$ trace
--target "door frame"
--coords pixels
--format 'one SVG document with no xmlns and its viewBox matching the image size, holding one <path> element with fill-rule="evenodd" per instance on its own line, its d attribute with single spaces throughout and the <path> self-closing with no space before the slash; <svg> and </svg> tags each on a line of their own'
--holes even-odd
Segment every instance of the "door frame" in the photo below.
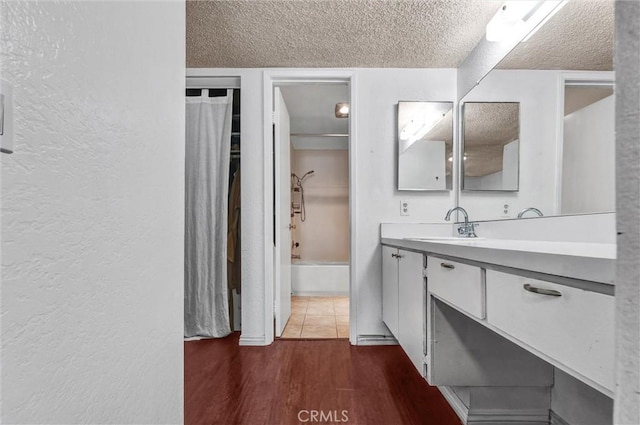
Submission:
<svg viewBox="0 0 640 425">
<path fill-rule="evenodd" d="M 356 252 L 356 191 L 357 167 L 356 162 L 357 130 L 357 79 L 356 72 L 352 70 L 336 70 L 282 69 L 264 71 L 263 78 L 263 114 L 264 169 L 265 194 L 264 199 L 264 215 L 265 241 L 264 252 L 265 304 L 264 308 L 265 344 L 269 346 L 274 340 L 275 299 L 274 286 L 274 243 L 273 238 L 274 226 L 273 219 L 274 215 L 273 198 L 275 191 L 273 184 L 274 167 L 273 154 L 273 136 L 272 132 L 273 114 L 273 91 L 275 86 L 306 84 L 346 83 L 348 87 L 350 108 L 349 119 L 349 276 L 349 340 L 351 344 L 355 344 L 357 339 L 357 293 L 355 289 L 357 256 Z"/>
<path fill-rule="evenodd" d="M 568 71 L 559 73 L 557 83 L 557 99 L 556 106 L 557 110 L 556 133 L 556 150 L 555 173 L 555 202 L 553 214 L 559 215 L 562 207 L 562 181 L 563 177 L 562 170 L 563 163 L 564 131 L 564 116 L 565 88 L 568 83 L 576 83 L 580 82 L 586 85 L 593 84 L 594 86 L 599 85 L 611 85 L 614 89 L 615 95 L 615 71 Z"/>
</svg>

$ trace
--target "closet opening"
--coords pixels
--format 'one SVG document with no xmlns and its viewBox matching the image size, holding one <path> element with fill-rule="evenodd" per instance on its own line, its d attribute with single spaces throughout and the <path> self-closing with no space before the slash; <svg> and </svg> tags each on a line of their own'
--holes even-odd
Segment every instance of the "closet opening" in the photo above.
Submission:
<svg viewBox="0 0 640 425">
<path fill-rule="evenodd" d="M 240 90 L 235 88 L 203 87 L 188 87 L 186 91 L 185 204 L 185 339 L 219 338 L 241 329 L 241 261 L 240 230 L 241 207 L 240 203 L 241 141 Z"/>
<path fill-rule="evenodd" d="M 298 83 L 276 84 L 273 89 L 273 124 L 275 237 L 274 242 L 275 337 L 291 339 L 328 339 L 349 338 L 350 254 L 350 238 L 349 97 L 349 84 L 345 82 L 306 82 Z"/>
</svg>

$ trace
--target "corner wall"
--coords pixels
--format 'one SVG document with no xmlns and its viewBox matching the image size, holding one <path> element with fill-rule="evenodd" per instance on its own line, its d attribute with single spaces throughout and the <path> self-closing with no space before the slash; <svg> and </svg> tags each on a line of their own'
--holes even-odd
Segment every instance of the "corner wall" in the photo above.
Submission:
<svg viewBox="0 0 640 425">
<path fill-rule="evenodd" d="M 0 58 L 2 77 L 14 85 L 15 119 L 15 154 L 2 156 L 2 251 L 1 346 L 2 422 L 14 424 L 39 423 L 181 423 L 183 418 L 183 305 L 185 2 L 47 2 L 13 1 L 0 3 Z"/>
<path fill-rule="evenodd" d="M 616 287 L 616 383 L 614 413 L 614 424 L 640 424 L 640 68 L 640 2 L 636 1 L 617 0 L 615 4 L 616 34 L 615 59 L 616 81 L 616 165 L 618 252 Z"/>
</svg>

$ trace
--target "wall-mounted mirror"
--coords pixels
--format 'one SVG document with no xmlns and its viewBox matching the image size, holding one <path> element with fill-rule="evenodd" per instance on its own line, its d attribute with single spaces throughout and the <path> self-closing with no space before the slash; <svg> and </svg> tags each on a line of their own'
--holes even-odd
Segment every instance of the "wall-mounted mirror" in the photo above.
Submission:
<svg viewBox="0 0 640 425">
<path fill-rule="evenodd" d="M 451 190 L 452 186 L 452 171 L 451 161 L 453 136 L 453 121 L 452 116 L 453 102 L 434 102 L 402 101 L 398 104 L 398 190 L 426 191 Z"/>
<path fill-rule="evenodd" d="M 462 105 L 462 190 L 514 191 L 518 191 L 519 165 L 519 138 L 520 124 L 519 103 L 513 102 L 469 102 Z"/>
<path fill-rule="evenodd" d="M 473 220 L 486 220 L 515 218 L 528 207 L 538 208 L 545 216 L 555 215 L 611 212 L 614 208 L 615 181 L 614 174 L 614 101 L 613 84 L 614 0 L 570 0 L 560 3 L 553 16 L 525 37 L 471 90 L 460 101 L 467 112 L 471 103 L 498 102 L 515 102 L 519 104 L 520 124 L 518 141 L 519 155 L 519 177 L 516 192 L 480 192 L 471 188 L 466 177 L 472 173 L 471 169 L 460 169 L 461 186 L 458 204 L 466 208 Z M 538 214 L 530 211 L 522 217 L 533 217 Z M 488 48 L 485 39 L 482 48 Z M 465 151 L 469 142 L 465 140 Z"/>
</svg>

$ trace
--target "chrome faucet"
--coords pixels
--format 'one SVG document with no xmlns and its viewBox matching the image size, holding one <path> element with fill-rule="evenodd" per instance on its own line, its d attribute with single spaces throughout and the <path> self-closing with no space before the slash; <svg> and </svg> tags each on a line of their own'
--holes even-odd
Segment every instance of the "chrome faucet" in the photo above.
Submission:
<svg viewBox="0 0 640 425">
<path fill-rule="evenodd" d="M 534 207 L 528 207 L 530 208 L 523 209 L 517 216 L 518 218 L 522 218 L 526 212 L 527 213 L 529 211 L 535 212 L 538 216 L 542 217 L 543 215 L 543 213 L 538 209 Z"/>
<path fill-rule="evenodd" d="M 446 221 L 450 221 L 450 217 L 453 212 L 457 210 L 461 211 L 464 216 L 464 224 L 459 226 L 457 230 L 459 235 L 463 237 L 474 238 L 478 236 L 475 233 L 475 228 L 478 224 L 477 223 L 469 222 L 468 215 L 465 209 L 457 205 L 456 207 L 449 209 L 444 219 Z"/>
</svg>

